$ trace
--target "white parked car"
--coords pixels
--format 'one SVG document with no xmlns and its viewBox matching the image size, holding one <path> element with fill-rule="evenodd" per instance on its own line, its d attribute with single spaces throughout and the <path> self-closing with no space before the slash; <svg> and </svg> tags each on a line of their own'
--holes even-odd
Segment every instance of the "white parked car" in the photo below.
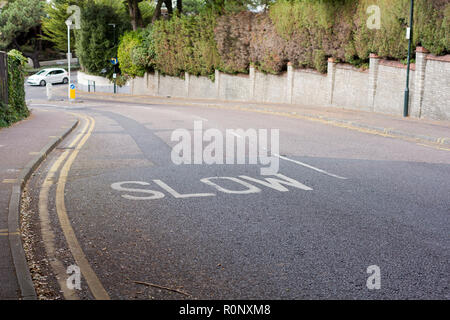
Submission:
<svg viewBox="0 0 450 320">
<path fill-rule="evenodd" d="M 61 68 L 48 68 L 42 70 L 35 74 L 29 77 L 26 82 L 30 85 L 35 85 L 46 86 L 47 83 L 55 84 L 56 83 L 62 83 L 67 84 L 69 80 L 67 71 Z"/>
</svg>

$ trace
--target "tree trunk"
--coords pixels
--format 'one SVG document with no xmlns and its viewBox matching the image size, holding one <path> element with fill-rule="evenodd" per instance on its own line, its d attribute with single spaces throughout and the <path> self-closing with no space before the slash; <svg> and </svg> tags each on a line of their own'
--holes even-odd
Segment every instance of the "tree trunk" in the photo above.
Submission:
<svg viewBox="0 0 450 320">
<path fill-rule="evenodd" d="M 22 52 L 25 57 L 33 59 L 32 60 L 33 64 L 33 68 L 36 69 L 40 68 L 39 56 L 39 52 L 36 51 L 31 53 L 23 52 Z"/>
<path fill-rule="evenodd" d="M 39 52 L 35 51 L 35 52 L 28 54 L 24 53 L 25 56 L 31 58 L 33 62 L 33 68 L 36 69 L 40 68 L 39 56 Z"/>
<path fill-rule="evenodd" d="M 178 13 L 178 15 L 181 15 L 182 13 L 182 0 L 177 0 L 176 4 Z"/>
<path fill-rule="evenodd" d="M 21 52 L 27 58 L 31 58 L 33 63 L 33 68 L 36 69 L 40 68 L 39 56 L 39 52 L 40 51 L 36 50 L 36 46 L 37 42 L 35 42 L 35 51 L 31 53 L 25 52 L 23 52 L 21 47 L 18 42 L 17 39 L 13 39 L 13 44 L 16 49 Z"/>
<path fill-rule="evenodd" d="M 141 13 L 138 4 L 139 0 L 127 0 L 128 7 L 131 20 L 132 27 L 134 31 L 138 28 L 143 26 L 143 21 Z"/>
<path fill-rule="evenodd" d="M 153 22 L 157 20 L 160 19 L 161 15 L 161 7 L 163 3 L 164 0 L 158 0 L 155 10 L 154 15 L 152 19 L 152 23 Z"/>
<path fill-rule="evenodd" d="M 33 61 L 33 67 L 36 68 L 40 68 L 39 58 L 39 54 L 42 50 L 42 42 L 40 39 L 36 38 L 34 41 L 34 51 L 31 57 L 31 58 Z"/>
<path fill-rule="evenodd" d="M 169 19 L 171 17 L 173 13 L 172 0 L 164 0 L 165 5 L 168 11 L 168 13 Z"/>
</svg>

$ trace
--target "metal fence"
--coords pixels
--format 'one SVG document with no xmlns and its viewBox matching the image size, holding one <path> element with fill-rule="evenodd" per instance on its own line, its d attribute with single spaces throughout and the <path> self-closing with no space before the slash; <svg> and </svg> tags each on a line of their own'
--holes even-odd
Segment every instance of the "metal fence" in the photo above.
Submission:
<svg viewBox="0 0 450 320">
<path fill-rule="evenodd" d="M 0 52 L 0 101 L 6 104 L 8 104 L 8 84 L 7 55 L 5 52 Z"/>
</svg>

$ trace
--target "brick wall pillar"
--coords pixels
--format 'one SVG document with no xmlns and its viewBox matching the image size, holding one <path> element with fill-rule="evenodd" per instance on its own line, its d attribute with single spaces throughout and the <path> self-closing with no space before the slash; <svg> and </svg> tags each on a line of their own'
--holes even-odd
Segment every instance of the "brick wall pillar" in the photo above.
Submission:
<svg viewBox="0 0 450 320">
<path fill-rule="evenodd" d="M 369 78 L 368 99 L 368 107 L 370 111 L 374 110 L 375 101 L 375 97 L 377 88 L 378 75 L 379 69 L 380 57 L 375 54 L 370 54 Z"/>
<path fill-rule="evenodd" d="M 336 62 L 334 58 L 329 58 L 328 61 L 327 75 L 328 81 L 328 104 L 331 106 L 333 103 L 333 96 L 335 79 L 336 67 Z"/>
<path fill-rule="evenodd" d="M 135 79 L 131 78 L 133 79 L 128 80 L 128 84 L 130 85 L 130 94 L 133 95 L 135 94 L 134 88 L 136 79 L 134 78 Z M 119 88 L 119 86 L 116 87 Z"/>
<path fill-rule="evenodd" d="M 190 76 L 188 72 L 185 72 L 185 96 L 188 97 L 189 97 L 189 88 L 190 80 Z"/>
<path fill-rule="evenodd" d="M 219 70 L 215 70 L 215 82 L 216 98 L 219 99 L 220 97 L 220 72 Z"/>
<path fill-rule="evenodd" d="M 249 68 L 249 74 L 250 88 L 250 94 L 249 94 L 251 101 L 256 100 L 255 93 L 256 72 L 255 68 L 253 64 L 251 64 Z"/>
<path fill-rule="evenodd" d="M 422 104 L 424 92 L 425 78 L 426 64 L 428 51 L 422 47 L 417 47 L 416 50 L 415 76 L 414 91 L 414 95 L 412 101 L 410 114 L 415 117 L 420 118 L 422 113 Z"/>
<path fill-rule="evenodd" d="M 293 67 L 291 62 L 288 62 L 287 69 L 286 89 L 286 102 L 290 104 L 292 103 L 293 99 L 293 90 L 294 76 L 294 72 Z"/>
<path fill-rule="evenodd" d="M 160 79 L 160 75 L 158 70 L 155 70 L 154 76 L 154 80 L 155 94 L 156 96 L 159 95 L 159 89 Z"/>
</svg>

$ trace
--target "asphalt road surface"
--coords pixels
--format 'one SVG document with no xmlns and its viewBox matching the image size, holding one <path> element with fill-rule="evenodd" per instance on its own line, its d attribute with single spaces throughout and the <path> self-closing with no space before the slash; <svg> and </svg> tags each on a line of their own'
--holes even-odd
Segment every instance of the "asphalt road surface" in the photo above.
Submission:
<svg viewBox="0 0 450 320">
<path fill-rule="evenodd" d="M 76 113 L 82 117 L 80 125 L 42 165 L 30 185 L 33 206 L 37 210 L 46 176 L 51 183 L 48 194 L 49 222 L 55 235 L 49 240 L 55 249 L 55 257 L 66 267 L 74 263 L 84 269 L 81 290 L 75 290 L 77 298 L 148 299 L 411 299 L 449 299 L 450 161 L 449 152 L 411 142 L 354 131 L 299 119 L 205 106 L 143 105 L 86 102 L 69 106 L 35 107 Z M 187 164 L 175 165 L 171 159 L 172 148 L 178 143 L 170 138 L 176 128 L 186 128 L 193 136 L 194 121 L 201 121 L 203 129 L 279 129 L 280 140 L 279 176 L 261 176 L 261 164 Z M 379 266 L 381 288 L 369 290 L 367 267 Z M 290 182 L 286 184 L 269 183 L 268 177 Z M 57 271 L 49 269 L 48 279 L 55 282 Z M 62 214 L 58 208 L 58 194 L 64 198 Z M 42 222 L 42 213 L 34 222 L 38 230 Z M 64 214 L 70 223 L 64 226 Z M 36 242 L 44 250 L 43 242 Z M 62 183 L 66 187 L 58 191 Z"/>
</svg>

